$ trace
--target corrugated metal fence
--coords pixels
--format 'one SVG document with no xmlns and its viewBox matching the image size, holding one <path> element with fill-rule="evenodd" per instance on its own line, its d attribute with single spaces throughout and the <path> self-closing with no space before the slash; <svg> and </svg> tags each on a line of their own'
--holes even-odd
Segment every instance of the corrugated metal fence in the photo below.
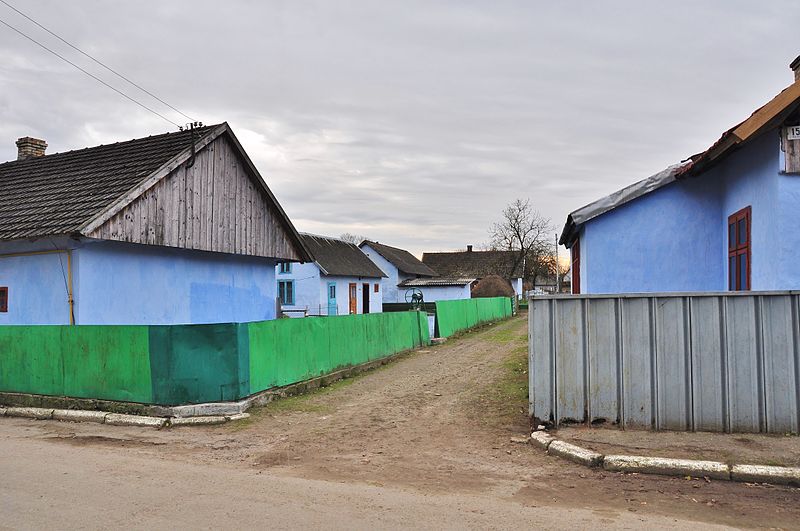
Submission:
<svg viewBox="0 0 800 531">
<path fill-rule="evenodd" d="M 732 293 L 724 292 L 530 297 L 529 313 L 530 415 L 544 421 L 616 422 L 625 427 L 644 427 L 658 429 L 745 432 L 798 433 L 800 394 L 798 352 L 800 345 L 800 292 L 766 292 Z"/>
</svg>

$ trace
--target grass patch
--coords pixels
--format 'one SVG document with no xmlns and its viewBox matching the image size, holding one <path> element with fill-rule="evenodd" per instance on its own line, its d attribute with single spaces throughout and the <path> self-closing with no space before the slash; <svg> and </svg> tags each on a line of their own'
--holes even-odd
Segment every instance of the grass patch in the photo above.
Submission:
<svg viewBox="0 0 800 531">
<path fill-rule="evenodd" d="M 476 413 L 488 424 L 500 427 L 505 427 L 514 432 L 524 432 L 528 430 L 529 421 L 527 413 L 528 409 L 528 368 L 527 339 L 525 334 L 512 328 L 508 330 L 501 330 L 490 338 L 494 340 L 508 345 L 508 353 L 501 363 L 500 375 L 493 381 L 484 386 L 477 398 L 476 405 L 480 411 Z"/>
</svg>

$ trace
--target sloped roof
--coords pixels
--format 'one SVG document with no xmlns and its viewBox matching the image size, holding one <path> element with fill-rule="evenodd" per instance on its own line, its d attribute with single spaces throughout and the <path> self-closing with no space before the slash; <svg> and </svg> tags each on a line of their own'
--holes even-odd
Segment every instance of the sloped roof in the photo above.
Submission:
<svg viewBox="0 0 800 531">
<path fill-rule="evenodd" d="M 324 274 L 331 276 L 352 276 L 374 278 L 381 278 L 386 277 L 382 270 L 378 267 L 354 244 L 339 239 L 302 233 L 301 239 Z"/>
<path fill-rule="evenodd" d="M 192 156 L 192 145 L 197 153 L 221 134 L 227 135 L 277 214 L 277 218 L 301 260 L 311 259 L 296 230 L 244 151 L 227 123 L 168 133 L 116 143 L 3 163 L 0 167 L 0 241 L 61 235 L 88 235 Z"/>
<path fill-rule="evenodd" d="M 767 103 L 753 112 L 747 119 L 726 131 L 708 149 L 641 181 L 637 182 L 570 213 L 560 236 L 559 243 L 571 248 L 575 240 L 582 224 L 622 205 L 678 180 L 698 176 L 760 134 L 779 125 L 794 111 L 800 107 L 800 82 L 795 82 L 781 92 Z"/>
<path fill-rule="evenodd" d="M 77 150 L 58 153 L 0 164 L 0 240 L 6 240 L 75 233 L 89 220 L 98 214 L 168 161 L 191 146 L 192 135 L 188 130 Z M 208 134 L 215 126 L 195 128 L 196 139 Z"/>
<path fill-rule="evenodd" d="M 436 272 L 405 250 L 378 243 L 373 241 L 365 240 L 359 246 L 369 245 L 384 258 L 395 266 L 401 272 L 412 275 L 431 276 L 439 276 Z"/>
<path fill-rule="evenodd" d="M 460 252 L 445 252 L 423 253 L 422 262 L 442 276 L 454 278 L 472 278 L 479 279 L 491 275 L 497 275 L 507 279 L 523 277 L 523 264 L 518 253 L 514 251 L 462 251 Z"/>
<path fill-rule="evenodd" d="M 415 278 L 406 280 L 397 285 L 400 287 L 435 287 L 440 286 L 444 287 L 449 286 L 462 286 L 469 285 L 477 279 L 471 278 L 447 278 L 437 277 L 435 278 Z"/>
</svg>

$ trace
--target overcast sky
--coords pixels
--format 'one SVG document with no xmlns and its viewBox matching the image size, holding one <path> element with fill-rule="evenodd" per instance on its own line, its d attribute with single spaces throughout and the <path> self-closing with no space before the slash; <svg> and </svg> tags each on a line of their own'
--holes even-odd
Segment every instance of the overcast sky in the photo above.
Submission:
<svg viewBox="0 0 800 531">
<path fill-rule="evenodd" d="M 800 51 L 797 40 L 800 6 L 796 1 L 544 2 L 277 1 L 215 2 L 65 2 L 6 0 L 36 20 L 118 70 L 189 115 L 207 124 L 228 121 L 298 230 L 330 235 L 353 232 L 416 252 L 455 249 L 488 241 L 487 228 L 509 201 L 528 197 L 559 233 L 568 212 L 708 147 L 721 134 L 793 81 L 787 65 Z M 16 158 L 15 138 L 28 135 L 46 139 L 51 153 L 175 130 L 174 126 L 146 112 L 0 24 L 0 160 Z M 187 120 L 117 79 L 0 3 L 0 17 L 180 124 Z"/>
</svg>

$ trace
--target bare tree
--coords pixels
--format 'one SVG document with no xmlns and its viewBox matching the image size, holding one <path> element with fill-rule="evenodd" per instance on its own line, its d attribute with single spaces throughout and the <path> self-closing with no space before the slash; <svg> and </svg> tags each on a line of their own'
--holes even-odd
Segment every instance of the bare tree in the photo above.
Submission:
<svg viewBox="0 0 800 531">
<path fill-rule="evenodd" d="M 356 245 L 360 245 L 363 241 L 369 239 L 368 237 L 347 232 L 340 234 L 339 239 L 340 239 L 352 244 Z"/>
<path fill-rule="evenodd" d="M 550 253 L 549 249 L 550 243 L 549 237 L 553 229 L 550 221 L 533 208 L 529 199 L 517 199 L 505 208 L 502 213 L 502 219 L 491 226 L 489 232 L 492 244 L 495 249 L 515 252 L 515 261 L 513 265 L 515 270 L 521 263 L 523 270 L 523 278 L 534 283 L 539 276 L 546 275 L 549 268 L 542 258 Z"/>
</svg>

